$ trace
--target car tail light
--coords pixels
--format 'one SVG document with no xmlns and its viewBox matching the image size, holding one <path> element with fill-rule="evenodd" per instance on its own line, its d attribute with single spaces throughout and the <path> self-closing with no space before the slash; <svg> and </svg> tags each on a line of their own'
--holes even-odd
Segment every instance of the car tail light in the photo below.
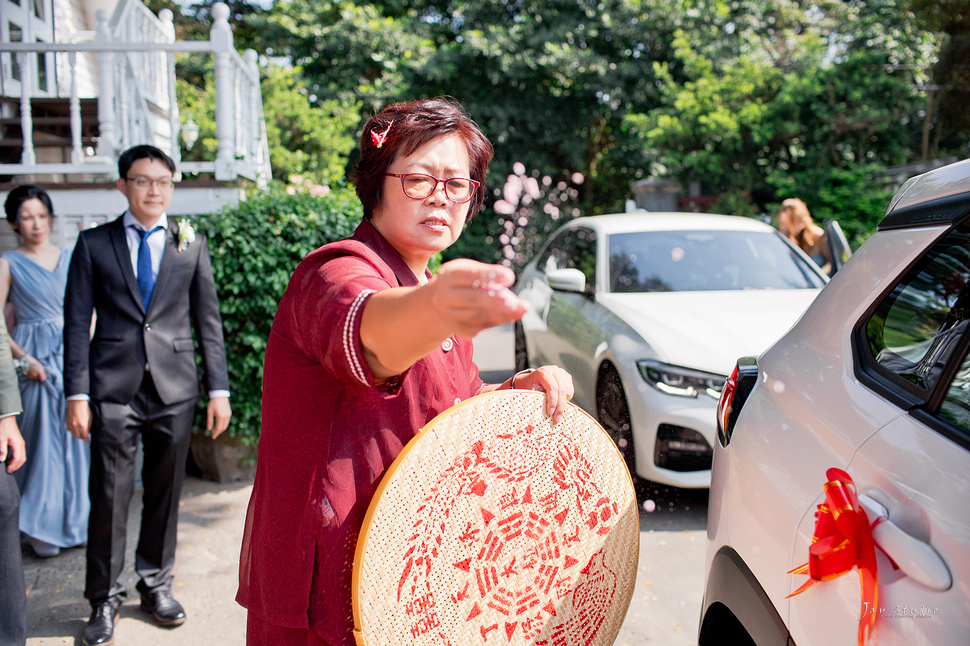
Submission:
<svg viewBox="0 0 970 646">
<path fill-rule="evenodd" d="M 737 387 L 738 369 L 736 364 L 734 369 L 725 382 L 717 406 L 718 438 L 723 447 L 727 445 L 727 441 L 725 436 L 725 432 L 728 427 L 730 413 Z"/>
<path fill-rule="evenodd" d="M 756 357 L 744 357 L 739 359 L 734 369 L 723 386 L 717 407 L 717 437 L 721 445 L 725 447 L 729 444 L 740 412 L 757 381 L 758 371 Z"/>
</svg>

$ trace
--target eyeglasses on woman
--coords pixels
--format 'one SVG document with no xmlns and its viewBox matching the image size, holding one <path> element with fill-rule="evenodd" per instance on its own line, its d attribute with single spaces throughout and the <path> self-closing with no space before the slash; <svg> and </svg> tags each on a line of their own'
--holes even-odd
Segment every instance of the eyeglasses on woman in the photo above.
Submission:
<svg viewBox="0 0 970 646">
<path fill-rule="evenodd" d="M 429 197 L 436 191 L 439 184 L 443 185 L 447 199 L 456 204 L 462 204 L 471 200 L 481 183 L 468 178 L 455 177 L 446 179 L 439 179 L 431 175 L 420 173 L 386 173 L 386 176 L 399 178 L 402 184 L 402 188 L 406 196 L 413 199 L 425 199 Z"/>
</svg>

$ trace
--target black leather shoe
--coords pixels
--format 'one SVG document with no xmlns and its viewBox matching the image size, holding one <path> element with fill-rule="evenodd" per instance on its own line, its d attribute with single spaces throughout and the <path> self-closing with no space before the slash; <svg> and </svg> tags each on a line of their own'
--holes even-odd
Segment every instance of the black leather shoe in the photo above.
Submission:
<svg viewBox="0 0 970 646">
<path fill-rule="evenodd" d="M 140 608 L 151 614 L 157 624 L 164 627 L 176 627 L 184 623 L 186 616 L 184 609 L 178 601 L 173 598 L 169 590 L 164 589 L 148 592 L 140 592 L 141 600 Z"/>
<path fill-rule="evenodd" d="M 115 622 L 118 615 L 118 604 L 111 601 L 106 601 L 95 607 L 87 626 L 83 629 L 82 640 L 83 646 L 106 646 L 114 643 L 113 635 Z"/>
</svg>

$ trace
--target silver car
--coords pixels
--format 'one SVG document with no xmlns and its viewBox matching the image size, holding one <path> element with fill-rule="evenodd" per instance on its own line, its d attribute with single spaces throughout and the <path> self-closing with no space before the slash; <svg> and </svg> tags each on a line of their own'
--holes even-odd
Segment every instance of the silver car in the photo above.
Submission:
<svg viewBox="0 0 970 646">
<path fill-rule="evenodd" d="M 632 473 L 651 481 L 686 488 L 708 488 L 715 429 L 715 409 L 720 390 L 737 357 L 762 351 L 789 329 L 825 284 L 826 277 L 805 255 L 770 226 L 750 218 L 708 214 L 639 212 L 574 219 L 557 231 L 522 272 L 516 287 L 518 296 L 531 304 L 531 310 L 515 326 L 516 369 L 557 363 L 574 376 L 575 401 L 611 432 Z"/>
<path fill-rule="evenodd" d="M 897 194 L 877 230 L 834 276 L 793 329 L 761 355 L 740 360 L 721 396 L 708 514 L 707 578 L 699 636 L 699 644 L 785 644 L 832 646 L 860 644 L 860 633 L 870 644 L 908 646 L 970 643 L 970 255 L 970 159 L 912 179 Z M 808 562 L 816 569 L 813 577 L 796 569 Z M 821 581 L 791 597 L 804 583 Z"/>
</svg>

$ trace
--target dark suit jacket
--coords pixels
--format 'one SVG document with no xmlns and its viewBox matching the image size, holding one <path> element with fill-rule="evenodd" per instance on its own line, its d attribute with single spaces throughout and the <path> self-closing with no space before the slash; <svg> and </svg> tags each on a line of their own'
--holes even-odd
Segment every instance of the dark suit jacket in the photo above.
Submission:
<svg viewBox="0 0 970 646">
<path fill-rule="evenodd" d="M 202 359 L 205 391 L 229 390 L 222 324 L 205 236 L 200 235 L 184 250 L 178 252 L 178 225 L 170 216 L 165 248 L 148 313 L 144 308 L 125 237 L 123 217 L 80 234 L 71 259 L 65 297 L 65 347 L 64 370 L 66 395 L 87 394 L 93 399 L 125 404 L 132 401 L 142 381 L 147 360 L 159 397 L 167 405 L 200 396 L 192 332 L 193 325 Z M 97 314 L 93 338 L 89 338 L 92 312 Z"/>
</svg>

